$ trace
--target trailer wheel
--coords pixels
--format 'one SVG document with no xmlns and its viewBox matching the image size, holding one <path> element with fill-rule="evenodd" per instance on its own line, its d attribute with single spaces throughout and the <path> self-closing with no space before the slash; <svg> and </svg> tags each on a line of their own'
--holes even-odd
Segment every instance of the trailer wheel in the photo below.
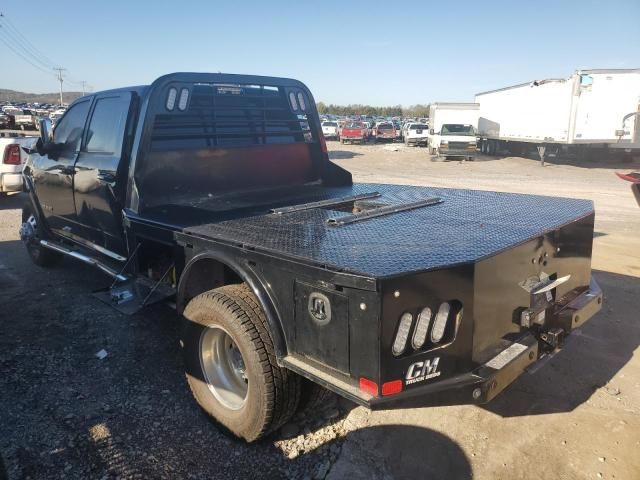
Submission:
<svg viewBox="0 0 640 480">
<path fill-rule="evenodd" d="M 34 264 L 46 268 L 56 266 L 62 259 L 63 255 L 59 253 L 41 246 L 39 242 L 45 237 L 44 230 L 38 221 L 37 217 L 33 214 L 31 206 L 25 205 L 22 211 L 22 225 L 20 229 L 21 238 L 25 245 L 30 258 Z"/>
<path fill-rule="evenodd" d="M 187 381 L 198 404 L 210 415 L 235 435 L 249 442 L 256 440 L 281 427 L 297 409 L 300 393 L 300 376 L 277 365 L 272 339 L 269 332 L 265 315 L 255 296 L 246 284 L 224 286 L 198 295 L 189 302 L 184 312 L 185 321 L 183 344 Z"/>
</svg>

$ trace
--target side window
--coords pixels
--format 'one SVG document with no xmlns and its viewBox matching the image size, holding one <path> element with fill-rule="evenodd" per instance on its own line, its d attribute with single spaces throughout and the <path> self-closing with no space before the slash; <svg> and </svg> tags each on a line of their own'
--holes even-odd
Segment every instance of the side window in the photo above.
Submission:
<svg viewBox="0 0 640 480">
<path fill-rule="evenodd" d="M 64 145 L 63 149 L 65 153 L 71 153 L 79 150 L 82 137 L 83 130 L 86 120 L 91 102 L 89 100 L 73 105 L 56 126 L 54 130 L 53 139 L 54 144 Z"/>
<path fill-rule="evenodd" d="M 129 110 L 130 100 L 130 96 L 118 96 L 98 99 L 95 106 L 89 125 L 87 136 L 86 151 L 92 153 L 120 154 L 127 116 Z"/>
</svg>

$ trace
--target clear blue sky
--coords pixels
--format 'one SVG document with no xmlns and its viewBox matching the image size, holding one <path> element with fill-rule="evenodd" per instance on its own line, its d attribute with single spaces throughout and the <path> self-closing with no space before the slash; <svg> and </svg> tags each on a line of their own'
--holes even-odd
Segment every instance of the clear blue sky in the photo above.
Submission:
<svg viewBox="0 0 640 480">
<path fill-rule="evenodd" d="M 295 77 L 308 84 L 317 99 L 330 103 L 364 103 L 378 105 L 427 103 L 433 101 L 470 101 L 477 92 L 541 78 L 566 77 L 578 68 L 640 68 L 640 0 L 592 1 L 504 1 L 496 2 L 436 1 L 288 1 L 155 1 L 117 0 L 103 1 L 27 0 L 0 2 L 0 9 L 48 59 L 67 68 L 70 78 L 88 81 L 96 90 L 151 82 L 156 76 L 173 71 L 215 71 Z M 57 80 L 35 69 L 0 43 L 0 87 L 33 92 L 56 92 Z"/>
</svg>

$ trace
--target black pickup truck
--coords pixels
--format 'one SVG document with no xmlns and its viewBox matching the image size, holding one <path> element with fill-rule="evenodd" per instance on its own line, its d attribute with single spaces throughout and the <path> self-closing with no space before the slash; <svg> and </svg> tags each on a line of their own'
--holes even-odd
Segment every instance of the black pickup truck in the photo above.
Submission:
<svg viewBox="0 0 640 480">
<path fill-rule="evenodd" d="M 352 183 L 352 175 L 329 160 L 314 99 L 304 84 L 292 79 L 224 74 L 176 73 L 160 77 L 150 85 L 99 92 L 74 101 L 52 132 L 47 119 L 40 121 L 41 136 L 23 171 L 30 202 L 24 208 L 21 236 L 34 263 L 52 267 L 64 254 L 93 265 L 114 278 L 111 287 L 94 294 L 127 314 L 164 299 L 185 318 L 181 343 L 188 384 L 200 406 L 238 436 L 250 442 L 278 428 L 302 405 L 319 400 L 327 388 L 373 410 L 424 404 L 483 403 L 491 400 L 541 356 L 555 352 L 573 329 L 580 326 L 601 308 L 602 293 L 590 275 L 594 213 L 591 201 L 457 189 Z"/>
</svg>

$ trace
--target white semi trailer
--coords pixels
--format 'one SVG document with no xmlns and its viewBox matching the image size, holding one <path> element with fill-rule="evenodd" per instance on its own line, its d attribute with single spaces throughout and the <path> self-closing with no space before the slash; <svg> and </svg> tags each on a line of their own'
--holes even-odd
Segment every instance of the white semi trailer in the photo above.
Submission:
<svg viewBox="0 0 640 480">
<path fill-rule="evenodd" d="M 476 137 L 479 109 L 479 105 L 475 103 L 451 103 L 440 102 L 429 105 L 429 126 L 428 145 L 431 155 L 448 158 L 455 157 L 463 159 L 467 158 L 471 159 L 475 156 L 477 142 Z"/>
<path fill-rule="evenodd" d="M 522 155 L 536 147 L 543 165 L 545 152 L 562 150 L 576 152 L 590 159 L 606 156 L 608 151 L 620 151 L 630 156 L 640 150 L 640 69 L 601 69 L 597 70 L 578 70 L 568 79 L 546 79 L 476 94 L 475 99 L 480 106 L 478 125 L 479 145 L 482 153 L 493 154 L 504 149 L 515 155 Z"/>
</svg>

